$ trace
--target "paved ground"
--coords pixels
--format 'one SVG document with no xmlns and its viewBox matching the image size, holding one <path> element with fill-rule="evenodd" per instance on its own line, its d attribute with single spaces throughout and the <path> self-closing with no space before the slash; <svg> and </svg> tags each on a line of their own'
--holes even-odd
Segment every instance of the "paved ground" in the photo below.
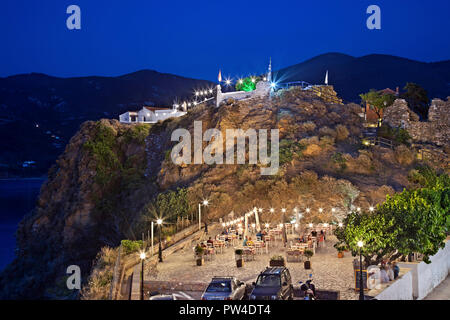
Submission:
<svg viewBox="0 0 450 320">
<path fill-rule="evenodd" d="M 424 300 L 450 300 L 450 277 L 447 277 L 444 281 L 429 294 Z"/>
<path fill-rule="evenodd" d="M 243 268 L 237 268 L 235 263 L 234 250 L 231 246 L 222 254 L 217 254 L 212 261 L 205 261 L 205 265 L 200 267 L 196 266 L 193 253 L 192 248 L 187 248 L 182 251 L 174 253 L 167 257 L 163 263 L 158 264 L 156 268 L 148 271 L 145 276 L 145 280 L 153 280 L 189 282 L 197 282 L 208 283 L 213 276 L 236 276 L 239 280 L 249 283 L 255 281 L 259 273 L 269 264 L 269 260 L 272 255 L 279 254 L 285 256 L 285 249 L 280 242 L 277 247 L 271 248 L 268 254 L 257 255 L 255 261 L 246 261 Z M 359 298 L 354 289 L 354 283 L 352 262 L 353 258 L 348 252 L 345 257 L 338 260 L 336 251 L 332 246 L 334 240 L 331 235 L 326 243 L 326 247 L 318 249 L 312 259 L 312 270 L 304 270 L 303 262 L 287 262 L 294 284 L 307 279 L 309 273 L 312 273 L 314 282 L 317 288 L 323 290 L 333 290 L 340 291 L 340 299 L 345 300 L 351 300 Z"/>
</svg>

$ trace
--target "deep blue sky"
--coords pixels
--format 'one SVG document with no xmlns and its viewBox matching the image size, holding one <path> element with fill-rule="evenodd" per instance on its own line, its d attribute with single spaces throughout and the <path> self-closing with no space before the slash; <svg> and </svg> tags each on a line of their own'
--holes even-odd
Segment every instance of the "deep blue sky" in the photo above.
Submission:
<svg viewBox="0 0 450 320">
<path fill-rule="evenodd" d="M 358 56 L 374 53 L 390 54 L 423 61 L 450 60 L 450 18 L 450 0 L 436 0 L 329 0 L 313 1 L 309 0 L 237 1 L 196 0 L 172 1 L 137 0 L 127 1 L 95 0 L 6 0 L 0 2 L 0 77 L 19 73 L 40 72 L 56 76 L 119 75 L 142 69 L 149 69 L 191 77 L 215 80 L 220 67 L 224 75 L 239 76 L 265 71 L 270 55 L 276 70 L 327 52 L 340 52 Z M 66 28 L 66 8 L 72 4 L 80 5 L 82 15 L 82 30 L 72 32 Z M 381 7 L 382 30 L 369 31 L 366 27 L 366 8 L 373 3 Z"/>
</svg>

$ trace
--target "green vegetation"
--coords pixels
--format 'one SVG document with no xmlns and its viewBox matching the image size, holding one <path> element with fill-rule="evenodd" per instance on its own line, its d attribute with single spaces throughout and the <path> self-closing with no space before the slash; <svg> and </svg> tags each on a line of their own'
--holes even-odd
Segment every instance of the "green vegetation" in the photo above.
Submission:
<svg viewBox="0 0 450 320">
<path fill-rule="evenodd" d="M 159 218 L 163 219 L 164 223 L 161 230 L 162 232 L 162 236 L 165 237 L 175 234 L 177 230 L 175 224 L 178 217 L 188 217 L 195 208 L 191 206 L 188 196 L 188 189 L 184 188 L 177 188 L 175 191 L 171 190 L 164 193 L 159 193 L 155 199 L 146 206 L 135 231 L 138 234 L 149 229 L 149 224 Z"/>
<path fill-rule="evenodd" d="M 291 162 L 292 161 L 294 156 L 296 156 L 300 158 L 302 155 L 302 151 L 306 149 L 305 145 L 295 141 L 287 139 L 284 139 L 280 141 L 279 148 L 279 161 L 280 165 Z"/>
<path fill-rule="evenodd" d="M 83 148 L 93 160 L 95 167 L 95 182 L 100 186 L 101 192 L 93 195 L 96 206 L 97 218 L 100 219 L 105 215 L 113 211 L 120 199 L 117 195 L 125 191 L 130 192 L 142 186 L 146 164 L 145 153 L 143 153 L 127 156 L 126 152 L 130 145 L 141 145 L 145 144 L 145 139 L 148 134 L 150 126 L 146 125 L 141 125 L 131 126 L 118 131 L 111 125 L 102 121 L 98 121 L 95 125 L 91 139 L 84 143 Z"/>
<path fill-rule="evenodd" d="M 360 94 L 361 99 L 363 103 L 367 103 L 372 110 L 376 113 L 379 119 L 382 119 L 382 111 L 383 109 L 392 105 L 395 100 L 395 96 L 390 94 L 384 94 L 379 92 L 374 89 L 371 89 L 368 93 L 362 94 Z"/>
<path fill-rule="evenodd" d="M 130 240 L 122 240 L 121 243 L 123 249 L 125 254 L 129 254 L 137 252 L 142 249 L 143 249 L 143 241 L 141 240 L 134 241 Z"/>
<path fill-rule="evenodd" d="M 408 146 L 410 145 L 411 136 L 409 134 L 407 130 L 400 128 L 392 128 L 389 126 L 385 124 L 384 124 L 379 128 L 378 132 L 378 136 L 388 139 L 392 140 L 399 144 L 404 144 Z"/>
<path fill-rule="evenodd" d="M 241 79 L 237 82 L 235 87 L 237 91 L 248 91 L 246 92 L 252 91 L 256 89 L 256 83 L 260 81 L 262 79 L 259 77 L 247 77 L 242 79 Z"/>
<path fill-rule="evenodd" d="M 337 152 L 333 154 L 331 158 L 333 162 L 340 166 L 340 171 L 344 171 L 347 167 L 346 160 L 341 152 Z"/>
<path fill-rule="evenodd" d="M 406 190 L 391 197 L 387 196 L 385 202 L 378 206 L 375 213 L 361 213 L 353 212 L 344 219 L 344 228 L 339 228 L 334 232 L 338 239 L 337 246 L 346 245 L 355 256 L 359 251 L 357 241 L 362 241 L 364 245 L 361 250 L 366 260 L 373 264 L 377 264 L 383 260 L 393 260 L 414 253 L 420 253 L 424 255 L 424 262 L 430 263 L 429 257 L 437 253 L 439 249 L 444 247 L 444 242 L 450 226 L 449 210 L 450 206 L 450 180 L 447 174 L 438 175 L 429 169 L 419 169 L 412 174 L 412 179 L 421 183 L 423 187 L 415 190 Z"/>
</svg>

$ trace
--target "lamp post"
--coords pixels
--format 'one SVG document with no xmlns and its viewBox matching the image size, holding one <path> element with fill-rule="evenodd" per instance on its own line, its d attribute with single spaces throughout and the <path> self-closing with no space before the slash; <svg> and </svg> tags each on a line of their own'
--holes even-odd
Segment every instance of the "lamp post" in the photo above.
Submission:
<svg viewBox="0 0 450 320">
<path fill-rule="evenodd" d="M 157 219 L 157 223 L 159 231 L 159 250 L 158 254 L 159 262 L 163 262 L 162 256 L 162 252 L 161 235 L 161 226 L 163 221 L 161 220 L 163 219 Z"/>
<path fill-rule="evenodd" d="M 198 206 L 199 210 L 199 231 L 201 231 L 201 205 L 206 206 L 208 206 L 209 202 L 208 200 L 203 200 L 203 201 L 201 204 L 200 202 Z M 207 231 L 206 229 L 205 231 Z"/>
<path fill-rule="evenodd" d="M 357 244 L 359 248 L 360 262 L 360 287 L 359 296 L 359 300 L 364 300 L 364 293 L 363 280 L 362 271 L 363 273 L 362 260 L 362 252 L 363 242 L 359 240 Z"/>
<path fill-rule="evenodd" d="M 141 285 L 140 300 L 144 300 L 144 261 L 146 257 L 145 251 L 140 253 L 141 265 Z"/>
</svg>

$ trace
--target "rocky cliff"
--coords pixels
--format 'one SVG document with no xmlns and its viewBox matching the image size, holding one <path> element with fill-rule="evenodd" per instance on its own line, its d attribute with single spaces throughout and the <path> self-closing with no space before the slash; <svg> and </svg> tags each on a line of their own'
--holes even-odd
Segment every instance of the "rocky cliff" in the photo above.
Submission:
<svg viewBox="0 0 450 320">
<path fill-rule="evenodd" d="M 404 146 L 393 150 L 381 148 L 366 149 L 361 143 L 362 121 L 358 115 L 360 107 L 351 103 L 347 105 L 326 103 L 315 95 L 294 88 L 280 91 L 272 97 L 263 97 L 240 101 L 229 100 L 217 109 L 213 103 L 199 105 L 182 118 L 166 120 L 151 127 L 123 125 L 111 119 L 84 123 L 50 172 L 48 180 L 43 187 L 35 210 L 21 222 L 17 234 L 17 259 L 0 275 L 0 298 L 76 298 L 78 294 L 65 289 L 66 267 L 71 264 L 80 265 L 85 280 L 90 271 L 93 260 L 102 247 L 119 245 L 121 239 L 139 239 L 141 231 L 148 230 L 148 213 L 155 201 L 155 197 L 173 190 L 182 195 L 185 211 L 179 214 L 195 213 L 197 203 L 207 197 L 211 202 L 205 213 L 205 221 L 215 221 L 233 211 L 241 214 L 256 206 L 264 208 L 288 208 L 286 220 L 295 206 L 302 209 L 311 208 L 311 212 L 304 215 L 304 222 L 336 221 L 342 218 L 352 206 L 368 207 L 384 200 L 386 195 L 409 187 L 408 174 L 416 165 L 413 151 Z M 173 164 L 169 153 L 176 143 L 171 141 L 171 133 L 178 128 L 188 129 L 193 136 L 194 120 L 202 121 L 203 129 L 216 128 L 225 134 L 225 129 L 280 129 L 280 169 L 276 175 L 262 177 L 259 165 L 239 165 Z M 273 215 L 266 210 L 261 217 L 262 221 L 280 221 L 282 217 L 279 209 Z"/>
</svg>

